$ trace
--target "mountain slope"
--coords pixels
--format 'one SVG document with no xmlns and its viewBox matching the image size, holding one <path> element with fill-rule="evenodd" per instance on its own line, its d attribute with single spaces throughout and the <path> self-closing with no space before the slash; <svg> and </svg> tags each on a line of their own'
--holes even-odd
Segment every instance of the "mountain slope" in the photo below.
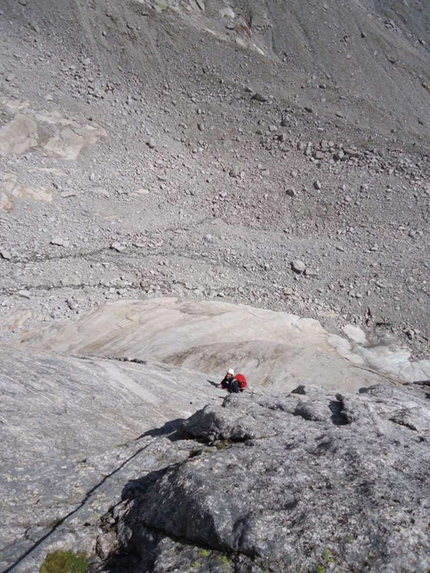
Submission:
<svg viewBox="0 0 430 573">
<path fill-rule="evenodd" d="M 412 344 L 417 355 L 423 355 L 428 344 L 429 168 L 427 152 L 429 91 L 426 87 L 428 8 L 417 2 L 404 18 L 404 6 L 395 19 L 388 4 L 285 2 L 248 3 L 116 2 L 15 2 L 5 1 L 1 20 L 0 128 L 1 280 L 6 337 L 16 312 L 30 324 L 69 316 L 105 301 L 154 293 L 228 300 L 292 312 L 321 320 L 333 330 L 351 321 L 377 330 L 377 336 L 387 329 Z M 307 275 L 292 272 L 291 262 L 298 259 L 307 267 Z M 252 100 L 257 91 L 267 102 Z"/>
</svg>

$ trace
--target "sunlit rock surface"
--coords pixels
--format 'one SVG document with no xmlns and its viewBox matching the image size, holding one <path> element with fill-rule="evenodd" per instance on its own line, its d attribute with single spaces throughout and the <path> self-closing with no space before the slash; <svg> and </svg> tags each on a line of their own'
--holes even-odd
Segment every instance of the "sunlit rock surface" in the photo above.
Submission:
<svg viewBox="0 0 430 573">
<path fill-rule="evenodd" d="M 77 355 L 110 356 L 143 359 L 155 359 L 161 362 L 185 367 L 219 377 L 229 366 L 245 373 L 252 387 L 269 387 L 275 390 L 291 390 L 300 383 L 316 384 L 333 389 L 352 390 L 384 380 L 393 381 L 400 379 L 411 381 L 430 378 L 430 361 L 410 364 L 410 353 L 393 345 L 380 344 L 366 345 L 327 332 L 317 320 L 302 319 L 296 315 L 219 302 L 182 301 L 174 298 L 122 301 L 108 304 L 86 315 L 76 322 L 68 322 L 41 332 L 30 332 L 22 338 L 24 344 Z"/>
</svg>

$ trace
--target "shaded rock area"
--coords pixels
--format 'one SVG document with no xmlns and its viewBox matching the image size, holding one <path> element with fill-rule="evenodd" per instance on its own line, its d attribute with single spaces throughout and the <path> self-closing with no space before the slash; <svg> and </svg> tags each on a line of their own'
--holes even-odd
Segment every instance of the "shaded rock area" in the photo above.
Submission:
<svg viewBox="0 0 430 573">
<path fill-rule="evenodd" d="M 357 572 L 361 571 L 427 573 L 430 566 L 430 457 L 429 446 L 430 428 L 429 387 L 423 384 L 395 388 L 377 385 L 349 395 L 332 394 L 314 386 L 301 386 L 289 395 L 255 397 L 229 396 L 220 407 L 207 406 L 184 423 L 183 431 L 197 440 L 195 453 L 188 460 L 129 484 L 122 495 L 130 501 L 123 509 L 116 527 L 124 549 L 112 557 L 101 570 L 108 572 L 130 571 L 166 573 L 170 571 L 299 572 L 322 571 Z"/>
</svg>

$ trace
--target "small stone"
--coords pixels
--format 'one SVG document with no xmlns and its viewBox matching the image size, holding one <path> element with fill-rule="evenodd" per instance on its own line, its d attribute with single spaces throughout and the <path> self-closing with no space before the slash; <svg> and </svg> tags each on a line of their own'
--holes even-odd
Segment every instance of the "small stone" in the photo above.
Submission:
<svg viewBox="0 0 430 573">
<path fill-rule="evenodd" d="M 6 250 L 2 250 L 0 253 L 1 257 L 6 260 L 11 260 L 12 256 L 10 252 Z"/>
<path fill-rule="evenodd" d="M 67 305 L 72 311 L 77 310 L 77 305 L 73 299 L 69 299 L 69 298 L 65 300 L 65 301 Z"/>
<path fill-rule="evenodd" d="M 95 173 L 91 172 L 93 173 L 90 173 L 89 178 L 90 181 L 94 181 L 95 179 Z"/>
<path fill-rule="evenodd" d="M 30 292 L 27 290 L 20 290 L 15 293 L 19 296 L 24 297 L 22 298 L 30 299 Z"/>
<path fill-rule="evenodd" d="M 272 132 L 272 133 L 277 131 L 278 129 L 276 125 L 270 125 L 269 127 L 269 131 Z"/>
<path fill-rule="evenodd" d="M 50 95 L 45 96 L 45 100 L 51 102 L 55 99 L 54 98 L 53 96 L 49 94 Z"/>
<path fill-rule="evenodd" d="M 126 248 L 126 246 L 118 242 L 113 242 L 110 247 L 112 250 L 116 250 L 118 252 L 123 252 Z"/>
<path fill-rule="evenodd" d="M 157 12 L 162 12 L 166 10 L 169 6 L 169 2 L 166 0 L 156 0 L 155 4 L 155 8 Z"/>
<path fill-rule="evenodd" d="M 199 130 L 200 131 L 204 131 L 204 125 L 203 123 L 199 123 L 198 122 L 197 127 Z"/>
<path fill-rule="evenodd" d="M 109 193 L 105 188 L 101 187 L 95 187 L 91 190 L 95 193 L 104 197 L 108 198 L 110 197 Z"/>
<path fill-rule="evenodd" d="M 334 153 L 333 155 L 333 159 L 336 161 L 338 161 L 343 160 L 344 156 L 344 152 L 342 150 L 338 150 L 340 151 Z"/>
<path fill-rule="evenodd" d="M 315 181 L 313 185 L 316 190 L 321 190 L 322 186 L 320 181 L 318 180 L 316 181 Z"/>
<path fill-rule="evenodd" d="M 240 173 L 239 167 L 235 166 L 231 168 L 229 172 L 230 177 L 235 178 L 239 177 Z"/>
<path fill-rule="evenodd" d="M 264 103 L 268 101 L 268 97 L 262 94 L 257 92 L 251 98 L 251 99 L 259 102 Z"/>
<path fill-rule="evenodd" d="M 51 245 L 58 246 L 65 246 L 64 243 L 66 242 L 60 237 L 53 237 L 50 242 Z"/>
<path fill-rule="evenodd" d="M 155 140 L 152 138 L 150 138 L 147 143 L 147 144 L 150 149 L 154 149 L 156 146 Z"/>
<path fill-rule="evenodd" d="M 74 287 L 82 286 L 82 279 L 75 275 L 70 275 L 72 276 L 65 276 L 64 278 L 60 279 L 60 284 L 63 286 L 76 286 Z"/>
<path fill-rule="evenodd" d="M 297 195 L 297 193 L 295 189 L 293 188 L 289 188 L 287 189 L 286 190 L 286 194 L 291 197 L 296 197 Z"/>
<path fill-rule="evenodd" d="M 117 540 L 116 536 L 114 532 L 107 532 L 97 538 L 96 549 L 97 554 L 102 560 L 106 560 L 111 552 L 115 549 L 115 547 Z"/>
<path fill-rule="evenodd" d="M 304 262 L 300 260 L 293 260 L 291 263 L 291 267 L 294 272 L 302 274 L 306 269 L 306 266 Z"/>
<path fill-rule="evenodd" d="M 40 29 L 38 25 L 33 21 L 32 21 L 28 23 L 29 28 L 34 31 L 34 32 L 38 34 L 40 33 Z"/>
<path fill-rule="evenodd" d="M 306 268 L 304 273 L 307 277 L 312 278 L 317 278 L 319 275 L 317 271 L 315 270 L 310 269 Z"/>
</svg>

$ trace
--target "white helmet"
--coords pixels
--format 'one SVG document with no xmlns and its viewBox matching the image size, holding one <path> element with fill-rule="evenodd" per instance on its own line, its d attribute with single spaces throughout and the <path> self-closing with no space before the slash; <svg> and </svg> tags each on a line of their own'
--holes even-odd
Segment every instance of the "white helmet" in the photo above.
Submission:
<svg viewBox="0 0 430 573">
<path fill-rule="evenodd" d="M 230 369 L 228 369 L 227 373 L 229 374 L 234 375 L 234 371 L 231 367 Z"/>
</svg>

